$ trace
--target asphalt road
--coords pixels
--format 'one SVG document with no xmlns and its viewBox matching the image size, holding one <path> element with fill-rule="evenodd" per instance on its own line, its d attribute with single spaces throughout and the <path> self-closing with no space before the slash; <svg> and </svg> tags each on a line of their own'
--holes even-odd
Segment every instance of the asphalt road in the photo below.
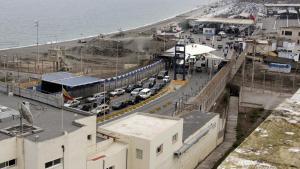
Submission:
<svg viewBox="0 0 300 169">
<path fill-rule="evenodd" d="M 188 98 L 189 98 L 196 95 L 204 86 L 209 80 L 209 75 L 207 72 L 197 73 L 199 72 L 195 72 L 188 78 L 188 82 L 183 86 L 179 88 L 174 90 L 167 94 L 135 110 L 132 112 L 138 112 L 151 113 L 163 115 L 172 116 L 175 111 L 176 103 L 177 101 L 177 111 L 179 108 L 179 102 L 181 101 L 186 102 Z"/>
</svg>

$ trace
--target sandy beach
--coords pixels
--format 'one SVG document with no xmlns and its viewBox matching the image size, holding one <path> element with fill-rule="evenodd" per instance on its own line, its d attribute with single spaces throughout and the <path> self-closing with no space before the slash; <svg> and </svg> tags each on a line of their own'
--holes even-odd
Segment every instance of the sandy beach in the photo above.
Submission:
<svg viewBox="0 0 300 169">
<path fill-rule="evenodd" d="M 176 22 L 174 23 L 179 23 L 183 21 L 187 18 L 193 16 L 198 16 L 207 15 L 206 10 L 207 10 L 213 7 L 217 7 L 220 5 L 217 3 L 210 3 L 212 4 L 205 5 L 182 14 L 180 14 L 174 17 L 170 18 L 151 24 L 128 30 L 123 31 L 124 35 L 127 36 L 131 36 L 135 34 L 140 33 L 154 29 L 160 28 L 171 23 Z M 14 56 L 28 57 L 31 55 L 36 55 L 37 49 L 36 45 L 25 47 L 20 47 L 9 49 L 0 50 L 0 56 L 5 56 L 5 55 L 9 57 Z M 79 38 L 75 40 L 59 42 L 54 44 L 43 44 L 39 45 L 39 50 L 40 54 L 47 52 L 48 50 L 54 46 L 63 46 L 66 48 L 72 47 L 78 45 L 83 45 L 78 43 Z M 112 38 L 115 33 L 109 33 L 111 34 L 106 34 L 105 37 Z M 92 37 L 90 37 L 83 39 L 87 41 L 88 41 L 98 37 L 96 36 Z M 225 1 L 220 3 L 224 5 Z M 226 2 L 226 4 L 232 3 L 230 2 Z"/>
</svg>

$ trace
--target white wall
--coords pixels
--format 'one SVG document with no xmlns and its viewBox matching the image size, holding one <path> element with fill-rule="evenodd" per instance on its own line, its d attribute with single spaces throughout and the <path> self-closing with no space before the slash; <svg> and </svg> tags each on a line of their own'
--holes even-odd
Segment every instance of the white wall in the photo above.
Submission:
<svg viewBox="0 0 300 169">
<path fill-rule="evenodd" d="M 183 122 L 183 119 L 182 119 L 178 121 L 178 123 L 168 130 L 160 134 L 160 136 L 151 141 L 150 154 L 150 163 L 151 169 L 168 169 L 169 167 L 170 166 L 163 167 L 167 162 L 172 161 L 173 163 L 174 156 L 174 152 L 179 149 L 182 145 Z M 163 152 L 158 155 L 157 156 L 156 150 L 159 145 L 163 144 Z M 172 140 L 172 136 L 178 133 L 178 137 L 177 141 L 173 145 Z"/>
<path fill-rule="evenodd" d="M 0 141 L 0 163 L 2 163 L 13 159 L 17 159 L 17 141 L 16 137 L 11 137 L 13 138 L 10 138 Z M 12 167 L 14 168 L 9 168 L 12 169 L 17 169 L 17 167 Z M 17 162 L 18 164 L 18 161 Z"/>
<path fill-rule="evenodd" d="M 216 127 L 213 128 L 203 137 L 195 144 L 186 151 L 182 156 L 178 158 L 173 156 L 173 157 L 170 156 L 167 160 L 161 163 L 155 168 L 158 169 L 194 169 L 198 164 L 200 162 L 206 157 L 216 148 L 217 144 L 219 126 L 219 116 L 216 116 L 195 133 L 185 140 L 186 143 L 189 139 L 192 139 L 199 133 L 207 129 L 212 123 L 216 123 Z"/>
</svg>

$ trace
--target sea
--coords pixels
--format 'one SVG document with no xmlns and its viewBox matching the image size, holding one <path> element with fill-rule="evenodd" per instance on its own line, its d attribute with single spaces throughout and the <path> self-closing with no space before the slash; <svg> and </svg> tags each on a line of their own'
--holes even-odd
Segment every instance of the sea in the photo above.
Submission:
<svg viewBox="0 0 300 169">
<path fill-rule="evenodd" d="M 109 33 L 121 30 L 126 30 L 157 22 L 200 7 L 214 1 L 215 0 L 0 0 L 0 49 L 13 48 L 34 45 L 37 41 L 37 37 L 40 44 L 52 43 Z"/>
</svg>

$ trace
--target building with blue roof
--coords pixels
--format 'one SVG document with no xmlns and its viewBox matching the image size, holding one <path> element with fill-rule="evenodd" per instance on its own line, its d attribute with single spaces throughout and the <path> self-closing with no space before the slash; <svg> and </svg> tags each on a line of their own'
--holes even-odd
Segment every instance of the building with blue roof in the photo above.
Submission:
<svg viewBox="0 0 300 169">
<path fill-rule="evenodd" d="M 105 80 L 93 77 L 81 75 L 77 75 L 67 72 L 55 72 L 53 73 L 48 73 L 43 75 L 42 78 L 41 88 L 42 92 L 47 93 L 56 93 L 61 92 L 63 87 L 72 97 L 84 97 L 89 96 L 100 91 L 102 82 Z"/>
</svg>

